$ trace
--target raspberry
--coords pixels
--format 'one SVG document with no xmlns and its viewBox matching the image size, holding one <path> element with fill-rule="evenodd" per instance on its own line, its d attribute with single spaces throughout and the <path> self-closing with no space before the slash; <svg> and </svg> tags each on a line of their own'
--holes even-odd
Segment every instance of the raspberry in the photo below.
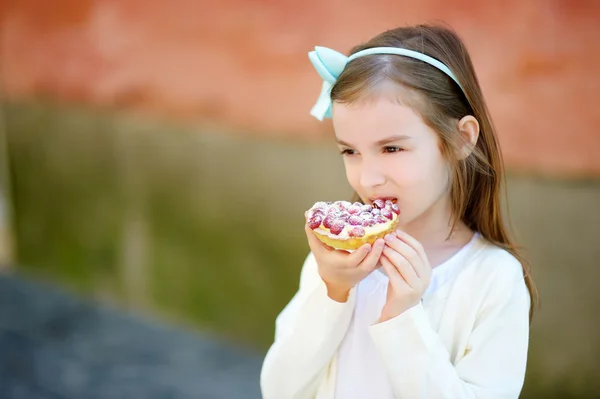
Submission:
<svg viewBox="0 0 600 399">
<path fill-rule="evenodd" d="M 354 227 L 349 231 L 349 236 L 354 237 L 362 237 L 365 235 L 365 231 L 362 227 L 358 226 Z"/>
<path fill-rule="evenodd" d="M 314 230 L 320 226 L 322 221 L 323 220 L 321 215 L 316 215 L 311 218 L 310 219 L 308 223 L 310 228 Z"/>
<path fill-rule="evenodd" d="M 331 228 L 332 223 L 337 219 L 335 214 L 334 214 L 331 213 L 327 215 L 323 221 L 323 226 L 327 228 Z"/>
<path fill-rule="evenodd" d="M 342 213 L 336 215 L 336 218 L 340 220 L 347 221 L 348 221 L 351 215 L 350 214 L 346 212 L 342 212 Z"/>
<path fill-rule="evenodd" d="M 309 211 L 308 217 L 311 218 L 314 216 L 319 215 L 323 217 L 325 217 L 325 211 L 321 208 L 317 208 L 315 209 L 311 209 L 313 210 Z"/>
<path fill-rule="evenodd" d="M 394 219 L 393 218 L 393 213 L 389 209 L 385 208 L 381 210 L 381 215 L 386 218 L 390 220 Z"/>
<path fill-rule="evenodd" d="M 391 209 L 391 211 L 397 214 L 401 213 L 400 212 L 399 208 L 397 204 L 392 204 Z"/>
<path fill-rule="evenodd" d="M 337 235 L 340 233 L 341 233 L 345 226 L 345 222 L 342 220 L 336 220 L 331 224 L 330 231 L 330 232 L 336 235 Z"/>
<path fill-rule="evenodd" d="M 359 214 L 359 216 L 363 219 L 371 219 L 373 218 L 373 214 L 366 212 Z"/>
<path fill-rule="evenodd" d="M 361 211 L 362 213 L 367 212 L 371 212 L 373 209 L 374 208 L 370 205 L 361 205 Z"/>
<path fill-rule="evenodd" d="M 349 224 L 354 226 L 358 226 L 362 225 L 362 219 L 359 217 L 355 215 L 353 215 L 349 217 L 348 222 Z"/>
<path fill-rule="evenodd" d="M 352 205 L 350 202 L 346 201 L 337 201 L 336 203 L 336 207 L 341 210 L 346 210 Z"/>
<path fill-rule="evenodd" d="M 386 200 L 385 203 L 385 207 L 388 208 L 389 208 L 395 203 L 391 200 Z"/>
<path fill-rule="evenodd" d="M 376 199 L 373 203 L 374 206 L 379 209 L 385 208 L 385 204 L 384 200 L 380 199 Z"/>
<path fill-rule="evenodd" d="M 368 219 L 364 219 L 362 222 L 362 225 L 365 227 L 369 227 L 374 225 L 376 224 L 376 220 L 372 218 Z"/>
<path fill-rule="evenodd" d="M 380 215 L 380 209 L 374 208 L 371 210 L 371 214 L 374 216 L 376 216 Z"/>
<path fill-rule="evenodd" d="M 375 222 L 379 224 L 384 223 L 388 223 L 389 221 L 389 220 L 382 216 L 378 216 L 375 220 L 377 221 Z"/>
<path fill-rule="evenodd" d="M 350 214 L 356 214 L 360 213 L 361 209 L 359 206 L 353 205 L 347 209 Z"/>
</svg>

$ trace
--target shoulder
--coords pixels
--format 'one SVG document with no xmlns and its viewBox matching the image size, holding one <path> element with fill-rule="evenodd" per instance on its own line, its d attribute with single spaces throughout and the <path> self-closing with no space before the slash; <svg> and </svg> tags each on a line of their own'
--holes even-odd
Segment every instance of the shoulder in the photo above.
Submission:
<svg viewBox="0 0 600 399">
<path fill-rule="evenodd" d="M 485 297 L 497 297 L 497 298 L 510 296 L 516 293 L 528 294 L 527 288 L 525 282 L 524 268 L 520 261 L 512 254 L 508 251 L 480 237 L 478 240 L 477 247 L 473 254 L 469 260 L 464 271 L 465 276 L 473 286 L 477 287 L 486 293 Z"/>
<path fill-rule="evenodd" d="M 472 269 L 471 272 L 478 276 L 489 276 L 494 279 L 524 279 L 523 266 L 517 258 L 507 250 L 496 245 L 490 242 L 481 236 L 478 240 L 477 247 L 469 262 L 469 268 Z"/>
</svg>

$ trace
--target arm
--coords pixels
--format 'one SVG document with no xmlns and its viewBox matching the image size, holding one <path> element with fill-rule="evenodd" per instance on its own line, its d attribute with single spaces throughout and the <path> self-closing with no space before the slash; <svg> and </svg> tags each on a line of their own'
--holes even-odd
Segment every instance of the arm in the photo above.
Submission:
<svg viewBox="0 0 600 399">
<path fill-rule="evenodd" d="M 433 329 L 421 304 L 415 306 L 396 317 L 387 321 L 370 327 L 370 333 L 388 369 L 396 396 L 403 398 L 517 399 L 521 390 L 525 375 L 529 330 L 529 294 L 525 285 L 520 264 L 497 264 L 492 283 L 484 299 L 466 346 L 470 350 L 453 365 L 450 360 L 450 355 Z M 453 309 L 459 313 L 463 309 Z"/>
<path fill-rule="evenodd" d="M 348 327 L 354 309 L 355 289 L 351 290 L 347 301 L 343 303 L 334 301 L 328 296 L 326 287 L 318 273 L 315 259 L 312 253 L 307 257 L 302 269 L 299 290 L 277 318 L 276 323 L 275 341 L 266 355 L 261 372 L 261 388 L 264 399 L 314 398 L 320 382 L 327 372 L 328 366 Z"/>
</svg>

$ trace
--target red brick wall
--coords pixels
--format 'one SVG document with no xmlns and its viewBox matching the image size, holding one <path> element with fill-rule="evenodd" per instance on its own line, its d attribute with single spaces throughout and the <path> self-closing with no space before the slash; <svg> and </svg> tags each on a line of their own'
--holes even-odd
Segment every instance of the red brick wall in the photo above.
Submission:
<svg viewBox="0 0 600 399">
<path fill-rule="evenodd" d="M 323 45 L 343 51 L 383 30 L 407 23 L 442 20 L 453 26 L 466 40 L 500 133 L 508 165 L 514 169 L 559 175 L 600 175 L 600 132 L 600 117 L 596 110 L 600 94 L 600 50 L 600 2 L 577 0 L 506 0 L 502 2 L 455 0 L 443 0 L 350 2 L 346 0 L 262 1 L 222 0 L 215 2 L 191 0 L 56 0 L 52 1 L 0 0 L 0 82 L 11 97 L 47 96 L 62 100 L 154 112 L 198 122 L 209 121 L 251 134 L 316 138 L 328 129 L 307 114 L 321 87 L 306 55 L 313 45 Z"/>
</svg>

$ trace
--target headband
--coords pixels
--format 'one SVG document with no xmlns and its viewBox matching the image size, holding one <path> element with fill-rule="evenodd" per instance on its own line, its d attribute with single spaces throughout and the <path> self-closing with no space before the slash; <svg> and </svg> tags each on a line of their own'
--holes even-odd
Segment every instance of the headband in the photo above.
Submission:
<svg viewBox="0 0 600 399">
<path fill-rule="evenodd" d="M 419 52 L 402 48 L 390 47 L 379 47 L 369 48 L 355 53 L 348 57 L 334 50 L 324 47 L 316 46 L 314 51 L 308 53 L 309 58 L 316 70 L 323 80 L 323 84 L 320 94 L 316 103 L 311 110 L 310 114 L 321 121 L 325 118 L 331 118 L 332 104 L 330 93 L 331 89 L 346 66 L 348 62 L 360 57 L 376 54 L 391 54 L 404 56 L 420 60 L 433 66 L 440 70 L 450 77 L 462 89 L 462 87 L 456 77 L 446 65 L 434 58 Z"/>
</svg>

